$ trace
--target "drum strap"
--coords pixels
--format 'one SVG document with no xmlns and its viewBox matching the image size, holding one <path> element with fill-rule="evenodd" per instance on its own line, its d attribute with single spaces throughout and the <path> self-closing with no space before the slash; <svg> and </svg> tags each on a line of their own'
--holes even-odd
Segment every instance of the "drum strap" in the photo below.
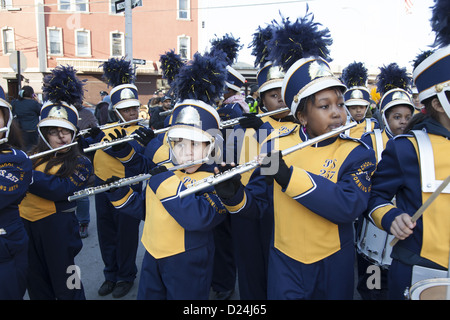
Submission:
<svg viewBox="0 0 450 320">
<path fill-rule="evenodd" d="M 382 134 L 380 129 L 374 129 L 374 134 L 377 151 L 377 155 L 378 163 L 381 159 L 381 155 L 384 148 L 383 145 L 383 141 Z"/>
<path fill-rule="evenodd" d="M 419 159 L 421 171 L 422 192 L 426 192 L 433 193 L 442 182 L 441 180 L 436 180 L 435 174 L 435 170 L 433 150 L 431 142 L 427 133 L 421 130 L 412 130 L 417 142 L 419 151 Z M 450 193 L 450 184 L 441 192 L 444 193 Z"/>
</svg>

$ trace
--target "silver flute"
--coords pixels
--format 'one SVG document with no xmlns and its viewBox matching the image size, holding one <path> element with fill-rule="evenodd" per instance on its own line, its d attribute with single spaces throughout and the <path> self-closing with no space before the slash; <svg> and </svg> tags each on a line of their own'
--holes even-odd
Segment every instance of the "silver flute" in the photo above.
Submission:
<svg viewBox="0 0 450 320">
<path fill-rule="evenodd" d="M 129 135 L 121 138 L 109 141 L 102 141 L 98 143 L 95 143 L 86 148 L 83 149 L 84 153 L 86 153 L 94 151 L 99 149 L 103 149 L 111 146 L 134 140 L 134 139 L 139 136 L 135 133 L 133 133 Z M 165 128 L 154 130 L 154 134 L 156 135 L 157 134 L 164 133 L 168 131 L 170 127 L 165 127 Z"/>
<path fill-rule="evenodd" d="M 241 116 L 243 117 L 239 117 L 228 120 L 223 121 L 219 124 L 222 129 L 234 126 L 240 123 L 239 122 L 239 121 L 246 118 L 246 116 Z M 266 112 L 266 113 L 257 114 L 256 117 L 260 118 L 268 116 L 270 116 L 286 112 L 291 110 L 287 107 L 284 108 L 282 108 L 275 110 Z"/>
<path fill-rule="evenodd" d="M 151 178 L 152 174 L 141 174 L 135 176 L 126 178 L 122 178 L 111 183 L 99 186 L 87 188 L 79 191 L 68 197 L 68 201 L 74 201 L 78 199 L 101 193 L 109 190 L 113 188 L 117 188 L 138 183 L 147 180 Z M 166 170 L 173 171 L 185 169 L 195 165 L 201 164 L 207 162 L 210 158 L 204 158 L 202 159 L 171 167 Z"/>
<path fill-rule="evenodd" d="M 55 148 L 51 149 L 38 153 L 34 154 L 29 156 L 30 159 L 33 159 L 41 157 L 49 154 L 59 152 L 57 151 L 63 150 L 70 147 L 74 146 L 78 144 L 78 142 L 74 142 Z"/>
<path fill-rule="evenodd" d="M 225 181 L 231 178 L 236 175 L 244 173 L 256 168 L 261 165 L 258 160 L 253 160 L 248 162 L 230 169 L 221 173 L 207 177 L 195 183 L 190 187 L 184 190 L 179 193 L 180 198 L 186 197 L 191 194 L 194 194 L 204 189 L 215 185 Z M 331 131 L 288 148 L 281 151 L 281 155 L 285 156 L 291 153 L 312 145 L 341 133 L 357 125 L 356 121 L 352 123 L 342 126 Z"/>
<path fill-rule="evenodd" d="M 121 123 L 119 121 L 118 123 L 106 124 L 99 127 L 98 128 L 102 130 L 111 128 L 119 126 L 126 125 L 138 122 L 145 120 L 146 119 L 136 119 L 134 120 L 133 120 Z M 84 135 L 88 133 L 89 133 L 92 128 L 85 128 L 87 129 L 80 130 L 78 133 L 78 135 Z"/>
<path fill-rule="evenodd" d="M 2 127 L 4 128 L 0 128 L 0 133 L 2 133 L 8 131 L 8 127 Z"/>
</svg>

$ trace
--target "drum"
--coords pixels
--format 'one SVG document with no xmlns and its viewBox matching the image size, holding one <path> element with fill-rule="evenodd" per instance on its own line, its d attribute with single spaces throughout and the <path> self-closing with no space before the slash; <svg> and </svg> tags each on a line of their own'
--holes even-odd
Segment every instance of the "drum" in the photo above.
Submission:
<svg viewBox="0 0 450 320">
<path fill-rule="evenodd" d="M 356 245 L 358 252 L 362 255 L 368 260 L 373 263 L 384 268 L 388 268 L 392 261 L 391 257 L 390 257 L 392 250 L 390 243 L 394 237 L 393 235 L 390 235 L 386 232 L 380 229 L 367 219 L 363 217 L 359 232 Z"/>
<path fill-rule="evenodd" d="M 416 282 L 409 290 L 409 300 L 450 300 L 450 278 L 437 278 L 435 279 L 429 279 Z"/>
</svg>

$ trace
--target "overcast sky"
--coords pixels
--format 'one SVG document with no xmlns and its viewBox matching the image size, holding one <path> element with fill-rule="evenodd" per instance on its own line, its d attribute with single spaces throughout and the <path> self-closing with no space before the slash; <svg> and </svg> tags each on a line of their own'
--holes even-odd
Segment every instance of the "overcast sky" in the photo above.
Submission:
<svg viewBox="0 0 450 320">
<path fill-rule="evenodd" d="M 315 21 L 320 23 L 329 29 L 334 42 L 330 49 L 332 61 L 332 65 L 336 68 L 343 68 L 353 61 L 364 62 L 370 71 L 388 63 L 395 62 L 411 70 L 411 62 L 421 51 L 429 48 L 434 39 L 434 34 L 431 30 L 430 23 L 432 0 L 408 0 L 413 5 L 408 10 L 404 0 L 316 0 L 312 1 L 254 0 L 204 0 L 202 5 L 206 7 L 202 12 L 208 39 L 230 33 L 241 41 L 244 46 L 238 57 L 238 61 L 253 64 L 255 59 L 251 54 L 251 49 L 247 48 L 252 39 L 252 35 L 259 25 L 263 27 L 273 20 L 281 21 L 280 14 L 293 20 L 304 15 L 306 11 L 306 2 L 309 6 L 309 10 L 314 13 Z"/>
</svg>

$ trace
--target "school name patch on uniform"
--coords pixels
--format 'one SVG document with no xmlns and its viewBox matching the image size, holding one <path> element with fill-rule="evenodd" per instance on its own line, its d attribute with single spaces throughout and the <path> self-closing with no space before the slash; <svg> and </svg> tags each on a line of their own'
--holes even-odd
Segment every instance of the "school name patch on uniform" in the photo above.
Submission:
<svg viewBox="0 0 450 320">
<path fill-rule="evenodd" d="M 357 185 L 359 189 L 366 193 L 371 191 L 371 177 L 367 169 L 372 167 L 375 165 L 371 162 L 364 162 L 360 167 L 357 171 L 357 172 L 352 174 L 353 182 Z"/>
</svg>

